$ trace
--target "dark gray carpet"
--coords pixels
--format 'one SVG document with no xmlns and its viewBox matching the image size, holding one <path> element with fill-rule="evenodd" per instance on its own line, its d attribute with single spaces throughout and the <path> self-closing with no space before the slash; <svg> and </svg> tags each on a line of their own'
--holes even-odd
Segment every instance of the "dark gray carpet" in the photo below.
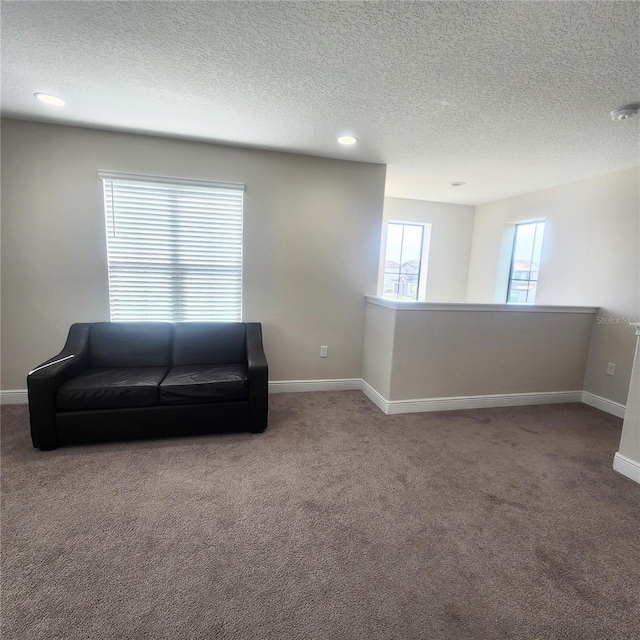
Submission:
<svg viewBox="0 0 640 640">
<path fill-rule="evenodd" d="M 230 435 L 72 447 L 44 453 L 31 449 L 26 406 L 3 407 L 3 498 L 2 531 L 4 639 L 167 639 L 290 640 L 638 639 L 640 627 L 640 487 L 611 469 L 620 434 L 620 421 L 580 404 L 385 416 L 359 392 L 272 395 L 271 429 L 263 435 Z"/>
</svg>

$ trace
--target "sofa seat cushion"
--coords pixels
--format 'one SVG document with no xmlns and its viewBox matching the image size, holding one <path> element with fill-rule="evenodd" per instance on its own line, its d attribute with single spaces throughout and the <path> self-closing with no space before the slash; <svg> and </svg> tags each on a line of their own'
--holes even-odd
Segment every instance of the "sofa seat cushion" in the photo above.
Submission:
<svg viewBox="0 0 640 640">
<path fill-rule="evenodd" d="M 247 369 L 246 365 L 188 365 L 172 367 L 160 386 L 160 404 L 182 404 L 209 403 L 240 400 L 248 399 L 248 390 Z"/>
<path fill-rule="evenodd" d="M 87 370 L 63 384 L 57 389 L 57 408 L 62 411 L 112 409 L 154 406 L 159 403 L 159 386 L 168 371 L 168 367 L 134 367 L 132 368 L 95 368 Z"/>
</svg>

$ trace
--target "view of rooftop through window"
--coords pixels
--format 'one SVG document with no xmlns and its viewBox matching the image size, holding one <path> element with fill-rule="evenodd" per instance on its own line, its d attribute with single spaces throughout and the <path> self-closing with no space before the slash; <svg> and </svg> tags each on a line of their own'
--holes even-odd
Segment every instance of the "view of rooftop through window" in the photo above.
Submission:
<svg viewBox="0 0 640 640">
<path fill-rule="evenodd" d="M 384 271 L 383 296 L 403 300 L 418 300 L 424 237 L 424 226 L 419 224 L 408 224 L 392 222 L 388 224 Z"/>
<path fill-rule="evenodd" d="M 542 250 L 545 222 L 540 221 L 536 222 L 516 224 L 507 298 L 507 303 L 524 303 L 533 304 L 535 301 Z"/>
</svg>

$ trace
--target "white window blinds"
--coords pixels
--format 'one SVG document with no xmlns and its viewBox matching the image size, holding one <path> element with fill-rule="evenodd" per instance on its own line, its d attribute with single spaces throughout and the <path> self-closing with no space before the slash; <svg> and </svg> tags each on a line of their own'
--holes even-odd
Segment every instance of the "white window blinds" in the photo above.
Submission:
<svg viewBox="0 0 640 640">
<path fill-rule="evenodd" d="M 188 181 L 100 172 L 104 185 L 111 319 L 115 321 L 136 320 L 184 321 L 189 320 L 218 321 L 240 321 L 242 310 L 242 243 L 243 185 Z"/>
</svg>

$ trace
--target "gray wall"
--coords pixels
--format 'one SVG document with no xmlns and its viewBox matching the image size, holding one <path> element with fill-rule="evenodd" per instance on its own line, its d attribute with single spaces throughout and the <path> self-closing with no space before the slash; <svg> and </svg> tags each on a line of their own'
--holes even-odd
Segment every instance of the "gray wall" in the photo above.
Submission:
<svg viewBox="0 0 640 640">
<path fill-rule="evenodd" d="M 390 395 L 395 331 L 396 311 L 375 305 L 367 304 L 366 313 L 365 341 L 364 346 L 362 378 L 385 398 L 389 399 Z"/>
<path fill-rule="evenodd" d="M 629 386 L 636 338 L 627 323 L 629 318 L 640 316 L 640 222 L 639 169 L 634 168 L 476 207 L 467 296 L 467 302 L 493 302 L 498 282 L 508 277 L 508 273 L 501 273 L 501 244 L 506 229 L 515 222 L 541 217 L 546 218 L 544 245 L 536 303 L 544 305 L 591 305 L 602 307 L 594 324 L 583 390 L 625 405 Z M 608 361 L 618 365 L 614 378 L 605 374 Z"/>
<path fill-rule="evenodd" d="M 10 120 L 2 120 L 2 389 L 24 389 L 26 372 L 62 348 L 70 323 L 109 319 L 108 287 L 102 187 L 96 172 L 106 170 L 245 183 L 244 292 L 244 320 L 263 322 L 272 380 L 349 378 L 361 376 L 365 310 L 364 294 L 376 291 L 385 175 L 385 166 L 219 146 L 209 144 Z M 329 345 L 329 358 L 319 359 L 319 345 Z"/>
<path fill-rule="evenodd" d="M 640 465 L 640 338 L 637 338 L 633 371 L 621 438 L 619 453 L 634 461 Z"/>
<path fill-rule="evenodd" d="M 363 378 L 389 401 L 518 393 L 581 391 L 588 353 L 593 313 L 512 311 L 479 311 L 470 307 L 451 310 L 390 309 L 368 302 L 366 335 L 371 337 L 365 343 Z"/>
<path fill-rule="evenodd" d="M 453 311 L 396 311 L 396 320 L 390 400 L 539 392 L 581 391 L 586 363 L 593 315 L 565 313 Z"/>
</svg>

